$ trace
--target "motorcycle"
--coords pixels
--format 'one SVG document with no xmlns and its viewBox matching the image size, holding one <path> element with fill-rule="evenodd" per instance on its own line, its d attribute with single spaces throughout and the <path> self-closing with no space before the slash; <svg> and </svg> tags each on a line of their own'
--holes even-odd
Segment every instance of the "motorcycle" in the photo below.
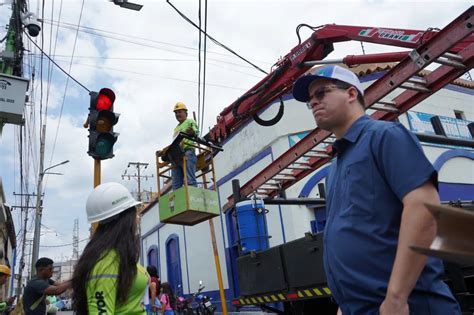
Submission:
<svg viewBox="0 0 474 315">
<path fill-rule="evenodd" d="M 192 299 L 187 299 L 183 297 L 181 285 L 178 285 L 178 290 L 177 290 L 175 299 L 176 301 L 175 313 L 178 315 L 195 315 L 194 311 L 191 305 L 194 298 L 194 296 L 193 295 Z"/>
<path fill-rule="evenodd" d="M 195 309 L 195 313 L 198 315 L 212 315 L 214 314 L 216 310 L 216 306 L 213 305 L 210 297 L 203 294 L 198 294 L 205 288 L 202 284 L 202 280 L 199 283 L 198 293 L 194 294 L 195 298 L 196 303 L 197 301 L 197 306 Z"/>
</svg>

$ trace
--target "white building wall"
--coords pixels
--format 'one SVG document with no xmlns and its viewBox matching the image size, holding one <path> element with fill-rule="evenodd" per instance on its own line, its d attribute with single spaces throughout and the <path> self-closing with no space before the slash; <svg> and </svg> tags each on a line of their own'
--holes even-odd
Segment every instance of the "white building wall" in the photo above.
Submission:
<svg viewBox="0 0 474 315">
<path fill-rule="evenodd" d="M 439 174 L 439 180 L 444 182 L 451 183 L 474 184 L 474 161 L 470 159 L 462 157 L 457 157 L 447 161 L 443 166 Z M 473 196 L 474 194 L 474 186 L 473 188 Z"/>
<path fill-rule="evenodd" d="M 159 214 L 158 207 L 159 206 L 155 205 L 145 213 L 142 217 L 140 221 L 140 226 L 141 230 L 140 231 L 141 235 L 144 235 L 155 227 L 159 222 Z"/>
</svg>

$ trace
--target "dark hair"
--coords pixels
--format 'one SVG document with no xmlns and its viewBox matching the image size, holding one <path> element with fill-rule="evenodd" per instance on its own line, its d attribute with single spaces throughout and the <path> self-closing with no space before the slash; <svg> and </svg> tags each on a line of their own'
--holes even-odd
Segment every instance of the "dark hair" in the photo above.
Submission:
<svg viewBox="0 0 474 315">
<path fill-rule="evenodd" d="M 41 267 L 47 267 L 54 264 L 54 261 L 51 259 L 46 257 L 42 257 L 37 260 L 35 264 L 35 268 L 38 269 Z"/>
<path fill-rule="evenodd" d="M 176 300 L 171 287 L 169 283 L 167 282 L 165 282 L 161 284 L 161 287 L 163 291 L 163 294 L 165 294 L 168 296 L 172 309 L 175 309 Z"/>
<path fill-rule="evenodd" d="M 137 273 L 137 265 L 140 250 L 136 219 L 137 212 L 135 207 L 131 207 L 114 217 L 114 219 L 98 225 L 97 229 L 86 246 L 75 268 L 72 281 L 73 295 L 73 309 L 77 315 L 88 315 L 87 304 L 88 306 L 86 286 L 93 268 L 100 259 L 111 250 L 116 250 L 119 257 L 119 269 L 116 298 L 119 305 L 125 303 L 133 281 Z"/>
<path fill-rule="evenodd" d="M 353 86 L 356 90 L 358 94 L 357 97 L 357 99 L 361 106 L 365 109 L 365 102 L 364 97 L 358 89 L 354 86 L 345 82 L 338 80 L 334 80 L 334 84 L 339 88 L 347 90 L 348 89 Z"/>
<path fill-rule="evenodd" d="M 148 274 L 152 277 L 158 278 L 158 274 L 157 269 L 155 266 L 151 265 L 150 265 L 146 267 Z"/>
</svg>

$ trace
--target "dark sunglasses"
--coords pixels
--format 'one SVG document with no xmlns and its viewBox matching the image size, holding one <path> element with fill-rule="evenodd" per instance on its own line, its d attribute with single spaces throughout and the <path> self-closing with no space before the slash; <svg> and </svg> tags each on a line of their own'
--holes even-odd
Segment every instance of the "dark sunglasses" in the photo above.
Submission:
<svg viewBox="0 0 474 315">
<path fill-rule="evenodd" d="M 319 102 L 323 100 L 326 95 L 326 93 L 339 89 L 341 90 L 345 90 L 349 89 L 345 87 L 333 86 L 327 86 L 316 90 L 311 94 L 310 93 L 309 98 L 307 104 L 308 109 L 312 109 L 312 106 L 310 102 L 313 98 L 317 100 Z"/>
</svg>

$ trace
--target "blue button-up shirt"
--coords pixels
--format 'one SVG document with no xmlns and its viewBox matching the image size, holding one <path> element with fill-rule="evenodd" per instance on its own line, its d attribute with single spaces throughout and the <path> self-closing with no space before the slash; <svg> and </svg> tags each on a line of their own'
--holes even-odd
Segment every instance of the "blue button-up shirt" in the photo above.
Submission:
<svg viewBox="0 0 474 315">
<path fill-rule="evenodd" d="M 337 157 L 333 162 L 327 178 L 327 219 L 324 237 L 324 264 L 328 280 L 328 284 L 336 300 L 345 314 L 367 314 L 376 313 L 385 296 L 396 252 L 403 205 L 402 200 L 406 194 L 430 180 L 437 186 L 437 173 L 425 156 L 417 139 L 399 123 L 376 121 L 364 115 L 354 123 L 342 138 L 336 141 L 334 145 Z M 457 305 L 448 288 L 441 280 L 443 266 L 440 260 L 430 257 L 410 297 L 409 304 L 411 310 L 419 309 L 415 314 L 454 314 L 459 313 Z M 435 299 L 447 304 L 447 309 L 433 304 Z M 428 311 L 434 307 L 439 309 L 432 313 Z"/>
</svg>

